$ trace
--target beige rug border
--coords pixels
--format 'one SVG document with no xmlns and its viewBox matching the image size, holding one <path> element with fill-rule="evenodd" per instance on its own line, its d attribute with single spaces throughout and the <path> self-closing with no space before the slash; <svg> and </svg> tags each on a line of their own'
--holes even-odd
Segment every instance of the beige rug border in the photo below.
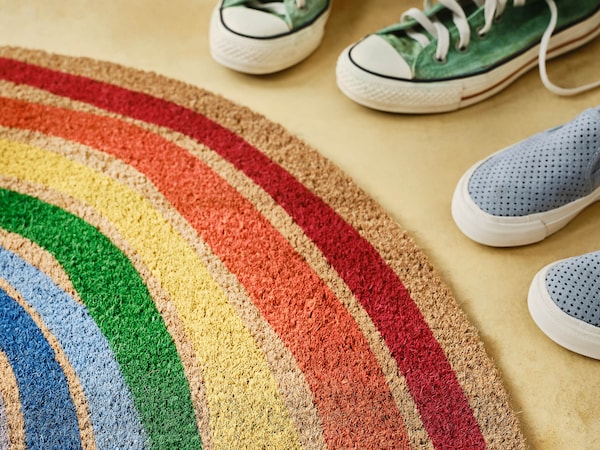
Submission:
<svg viewBox="0 0 600 450">
<path fill-rule="evenodd" d="M 0 56 L 22 60 L 53 69 L 84 76 L 156 96 L 199 112 L 239 135 L 273 159 L 321 198 L 374 245 L 387 263 L 395 270 L 417 304 L 434 335 L 442 347 L 469 401 L 489 448 L 508 449 L 526 448 L 518 419 L 510 404 L 510 399 L 504 387 L 499 373 L 486 351 L 477 331 L 460 308 L 453 295 L 427 257 L 394 219 L 371 197 L 330 161 L 325 158 L 307 144 L 264 116 L 201 88 L 157 74 L 94 59 L 50 54 L 42 51 L 0 46 Z"/>
</svg>

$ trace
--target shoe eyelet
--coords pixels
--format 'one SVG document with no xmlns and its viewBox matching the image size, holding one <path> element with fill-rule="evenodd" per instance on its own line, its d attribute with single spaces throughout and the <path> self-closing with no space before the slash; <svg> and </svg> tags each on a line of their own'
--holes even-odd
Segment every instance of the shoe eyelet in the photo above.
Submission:
<svg viewBox="0 0 600 450">
<path fill-rule="evenodd" d="M 442 65 L 447 63 L 447 57 L 445 58 L 438 58 L 434 56 L 433 58 L 438 64 Z"/>
<path fill-rule="evenodd" d="M 483 40 L 487 38 L 489 32 L 481 33 L 482 28 L 478 28 L 476 31 L 476 37 L 477 35 L 478 39 Z"/>
<path fill-rule="evenodd" d="M 463 54 L 468 52 L 469 50 L 469 46 L 467 45 L 463 47 L 459 46 L 458 44 L 458 42 L 455 47 L 456 51 L 459 53 Z"/>
</svg>

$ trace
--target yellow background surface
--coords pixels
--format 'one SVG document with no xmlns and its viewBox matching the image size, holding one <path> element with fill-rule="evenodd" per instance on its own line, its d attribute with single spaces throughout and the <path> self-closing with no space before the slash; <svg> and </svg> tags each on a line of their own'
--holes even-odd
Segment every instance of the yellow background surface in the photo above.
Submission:
<svg viewBox="0 0 600 450">
<path fill-rule="evenodd" d="M 235 73 L 212 62 L 208 47 L 208 22 L 217 0 L 123 0 L 108 2 L 76 0 L 0 0 L 0 44 L 42 49 L 61 54 L 92 57 L 158 73 L 202 87 L 248 107 L 283 125 L 338 165 L 381 204 L 405 228 L 432 261 L 479 332 L 486 347 L 499 369 L 530 445 L 537 449 L 600 449 L 600 362 L 568 352 L 547 339 L 532 322 L 526 306 L 527 289 L 536 271 L 552 261 L 600 249 L 600 204 L 590 207 L 564 229 L 542 243 L 515 249 L 494 249 L 475 244 L 459 233 L 450 215 L 451 196 L 458 179 L 473 163 L 504 147 L 544 129 L 569 121 L 585 108 L 600 106 L 600 90 L 569 98 L 555 96 L 544 88 L 535 69 L 500 94 L 482 103 L 457 112 L 437 115 L 413 116 L 385 114 L 356 105 L 340 93 L 335 82 L 335 62 L 341 50 L 364 35 L 396 21 L 408 7 L 422 5 L 414 0 L 339 0 L 334 3 L 323 44 L 308 60 L 280 74 L 258 77 Z M 562 86 L 574 86 L 600 77 L 600 37 L 586 46 L 548 63 L 549 77 Z"/>
</svg>

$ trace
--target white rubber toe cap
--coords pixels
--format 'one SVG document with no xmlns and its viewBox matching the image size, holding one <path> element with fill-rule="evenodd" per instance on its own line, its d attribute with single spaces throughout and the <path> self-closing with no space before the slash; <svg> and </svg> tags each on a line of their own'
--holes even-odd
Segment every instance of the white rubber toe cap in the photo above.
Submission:
<svg viewBox="0 0 600 450">
<path fill-rule="evenodd" d="M 381 37 L 375 34 L 368 36 L 356 44 L 350 51 L 349 55 L 354 64 L 367 71 L 378 75 L 409 80 L 413 78 L 412 70 L 407 63 L 390 44 Z"/>
<path fill-rule="evenodd" d="M 289 32 L 289 28 L 285 21 L 273 14 L 241 6 L 224 8 L 221 12 L 222 21 L 228 29 L 238 34 L 250 37 L 261 38 L 275 36 Z"/>
</svg>

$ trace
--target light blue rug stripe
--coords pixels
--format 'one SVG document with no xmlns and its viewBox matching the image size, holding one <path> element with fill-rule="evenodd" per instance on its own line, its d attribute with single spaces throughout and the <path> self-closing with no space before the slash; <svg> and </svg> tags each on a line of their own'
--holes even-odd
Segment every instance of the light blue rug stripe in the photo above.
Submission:
<svg viewBox="0 0 600 450">
<path fill-rule="evenodd" d="M 8 424 L 8 420 L 7 413 L 4 400 L 0 395 L 0 450 L 8 450 L 10 447 L 9 437 L 8 430 L 9 432 Z"/>
<path fill-rule="evenodd" d="M 4 291 L 0 290 L 0 346 L 5 353 L 15 375 L 19 391 L 25 425 L 25 439 L 28 450 L 81 449 L 80 435 L 74 406 L 71 399 L 66 377 L 56 359 L 53 350 L 45 339 L 41 331 L 23 308 Z"/>
<path fill-rule="evenodd" d="M 48 276 L 13 253 L 0 246 L 0 276 L 22 295 L 26 302 L 38 312 L 49 330 L 55 336 L 79 379 L 86 397 L 98 450 L 131 449 L 141 449 L 146 448 L 147 439 L 129 390 L 107 341 L 83 305 L 78 304 L 72 297 L 57 286 Z"/>
</svg>

